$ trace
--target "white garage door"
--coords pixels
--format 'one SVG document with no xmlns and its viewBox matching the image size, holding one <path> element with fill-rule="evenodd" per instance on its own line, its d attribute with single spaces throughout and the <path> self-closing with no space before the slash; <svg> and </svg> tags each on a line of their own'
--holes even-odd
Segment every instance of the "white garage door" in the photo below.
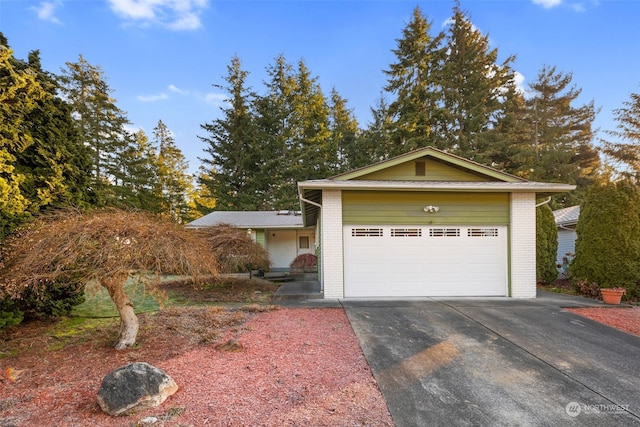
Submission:
<svg viewBox="0 0 640 427">
<path fill-rule="evenodd" d="M 503 226 L 488 227 L 446 226 L 439 227 L 393 226 L 344 226 L 345 284 L 345 297 L 461 296 L 507 296 L 507 228 Z"/>
</svg>

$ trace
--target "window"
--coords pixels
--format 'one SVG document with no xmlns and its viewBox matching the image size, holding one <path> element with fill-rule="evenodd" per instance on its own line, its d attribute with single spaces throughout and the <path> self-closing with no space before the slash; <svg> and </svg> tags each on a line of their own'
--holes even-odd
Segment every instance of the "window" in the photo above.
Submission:
<svg viewBox="0 0 640 427">
<path fill-rule="evenodd" d="M 418 228 L 402 228 L 398 229 L 391 229 L 391 236 L 394 237 L 421 237 L 422 235 L 422 229 Z"/>
<path fill-rule="evenodd" d="M 309 236 L 299 236 L 299 249 L 309 249 L 310 245 L 310 241 Z"/>
<path fill-rule="evenodd" d="M 423 161 L 416 161 L 415 164 L 415 175 L 418 176 L 425 176 L 425 162 Z"/>
<path fill-rule="evenodd" d="M 379 228 L 356 228 L 352 229 L 352 236 L 355 237 L 382 237 L 383 235 L 383 229 Z"/>
<path fill-rule="evenodd" d="M 309 249 L 309 236 L 298 236 L 298 248 L 303 249 Z"/>
<path fill-rule="evenodd" d="M 470 237 L 497 237 L 498 235 L 498 229 L 496 228 L 469 228 L 467 231 L 467 235 Z"/>
<path fill-rule="evenodd" d="M 458 228 L 434 228 L 429 230 L 429 236 L 432 237 L 459 237 L 460 235 L 460 229 Z"/>
</svg>

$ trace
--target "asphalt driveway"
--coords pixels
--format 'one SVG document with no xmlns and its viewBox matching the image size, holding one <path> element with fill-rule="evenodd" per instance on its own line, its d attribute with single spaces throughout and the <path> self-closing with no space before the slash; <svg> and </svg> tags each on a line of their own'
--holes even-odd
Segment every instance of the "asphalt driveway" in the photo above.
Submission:
<svg viewBox="0 0 640 427">
<path fill-rule="evenodd" d="M 489 299 L 426 299 L 406 301 L 346 300 L 342 303 L 397 426 L 551 426 L 584 425 L 613 426 L 640 425 L 640 338 L 597 323 L 565 311 L 563 307 L 594 305 L 590 300 L 545 293 L 535 300 Z"/>
</svg>

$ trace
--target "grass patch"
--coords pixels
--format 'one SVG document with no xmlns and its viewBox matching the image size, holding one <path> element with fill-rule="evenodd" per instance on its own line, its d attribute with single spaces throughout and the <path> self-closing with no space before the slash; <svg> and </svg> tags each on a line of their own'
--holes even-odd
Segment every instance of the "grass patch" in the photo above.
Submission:
<svg viewBox="0 0 640 427">
<path fill-rule="evenodd" d="M 119 314 L 106 289 L 102 286 L 96 283 L 90 283 L 85 289 L 85 302 L 73 308 L 71 314 L 72 317 L 94 318 L 100 318 L 119 317 Z M 171 303 L 166 298 L 149 292 L 144 285 L 135 279 L 128 279 L 124 286 L 124 290 L 133 304 L 136 314 L 148 312 L 159 311 L 161 304 Z"/>
</svg>

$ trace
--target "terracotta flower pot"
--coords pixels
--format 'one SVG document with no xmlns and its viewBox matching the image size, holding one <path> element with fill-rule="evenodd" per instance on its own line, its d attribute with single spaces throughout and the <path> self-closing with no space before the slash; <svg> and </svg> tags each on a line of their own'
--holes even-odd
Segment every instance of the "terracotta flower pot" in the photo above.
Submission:
<svg viewBox="0 0 640 427">
<path fill-rule="evenodd" d="M 604 304 L 610 304 L 615 305 L 620 304 L 622 296 L 625 292 L 625 288 L 604 288 L 600 289 Z"/>
</svg>

